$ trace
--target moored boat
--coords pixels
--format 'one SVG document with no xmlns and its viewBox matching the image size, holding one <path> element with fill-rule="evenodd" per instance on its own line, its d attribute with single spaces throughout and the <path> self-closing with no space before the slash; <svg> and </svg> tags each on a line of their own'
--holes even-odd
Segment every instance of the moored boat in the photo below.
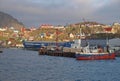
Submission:
<svg viewBox="0 0 120 81">
<path fill-rule="evenodd" d="M 76 59 L 79 60 L 104 60 L 115 59 L 115 53 L 79 53 L 81 54 L 76 54 Z"/>
<path fill-rule="evenodd" d="M 86 46 L 82 47 L 84 46 L 81 46 L 82 42 L 81 43 L 81 39 L 79 39 L 79 44 L 78 45 L 80 49 L 80 51 L 78 52 L 76 52 L 75 56 L 77 60 L 104 60 L 115 59 L 115 54 L 114 50 L 110 49 L 109 44 L 107 39 L 107 46 L 105 47 L 100 46 L 102 45 L 98 45 L 90 47 L 89 43 L 87 42 L 86 41 Z M 80 31 L 81 33 L 81 30 Z"/>
<path fill-rule="evenodd" d="M 85 47 L 81 47 L 81 51 L 80 52 L 76 52 L 76 54 L 75 55 L 77 60 L 104 60 L 115 59 L 115 54 L 113 50 L 110 50 L 108 46 L 106 48 L 102 48 L 102 47 L 98 45 L 99 46 L 89 47 L 89 45 Z"/>
<path fill-rule="evenodd" d="M 44 46 L 49 46 L 54 45 L 55 47 L 56 43 L 56 42 L 51 41 L 53 42 L 47 41 L 24 41 L 23 44 L 24 48 L 27 49 L 36 50 L 40 50 L 38 49 Z M 58 42 L 58 44 L 57 42 L 58 46 L 69 47 L 70 47 L 72 42 Z"/>
</svg>

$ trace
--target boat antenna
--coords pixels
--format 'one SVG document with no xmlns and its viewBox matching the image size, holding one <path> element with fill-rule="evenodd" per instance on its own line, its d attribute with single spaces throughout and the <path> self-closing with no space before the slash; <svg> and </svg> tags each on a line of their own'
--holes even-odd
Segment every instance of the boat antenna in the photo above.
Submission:
<svg viewBox="0 0 120 81">
<path fill-rule="evenodd" d="M 81 25 L 79 25 L 80 27 L 80 31 L 79 42 L 79 47 L 81 47 L 81 33 L 82 29 L 81 31 Z"/>
<path fill-rule="evenodd" d="M 58 49 L 58 29 L 56 29 L 56 45 Z"/>
</svg>

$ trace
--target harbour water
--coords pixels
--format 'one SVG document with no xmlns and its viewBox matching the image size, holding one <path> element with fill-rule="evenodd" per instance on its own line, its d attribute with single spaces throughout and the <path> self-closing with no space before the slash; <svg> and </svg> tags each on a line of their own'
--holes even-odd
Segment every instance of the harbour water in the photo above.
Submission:
<svg viewBox="0 0 120 81">
<path fill-rule="evenodd" d="M 38 52 L 36 51 L 32 51 L 28 50 L 9 48 L 11 49 L 3 49 L 3 53 L 0 53 L 0 81 L 120 81 L 120 58 L 118 57 L 114 60 L 98 60 L 88 61 L 90 60 L 84 61 L 79 61 L 74 58 L 60 57 L 50 56 L 42 55 L 38 55 Z"/>
</svg>

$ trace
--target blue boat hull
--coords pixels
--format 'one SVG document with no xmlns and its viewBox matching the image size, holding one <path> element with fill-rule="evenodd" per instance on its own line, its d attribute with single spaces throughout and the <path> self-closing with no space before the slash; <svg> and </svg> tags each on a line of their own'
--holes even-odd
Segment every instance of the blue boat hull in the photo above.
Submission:
<svg viewBox="0 0 120 81">
<path fill-rule="evenodd" d="M 36 41 L 38 42 L 34 41 L 24 41 L 23 44 L 25 49 L 30 49 L 37 50 L 43 46 L 48 46 L 52 45 L 55 46 L 56 45 L 56 42 L 48 42 Z M 69 47 L 71 47 L 71 43 L 74 43 L 72 42 L 61 42 L 57 43 L 58 46 Z"/>
</svg>

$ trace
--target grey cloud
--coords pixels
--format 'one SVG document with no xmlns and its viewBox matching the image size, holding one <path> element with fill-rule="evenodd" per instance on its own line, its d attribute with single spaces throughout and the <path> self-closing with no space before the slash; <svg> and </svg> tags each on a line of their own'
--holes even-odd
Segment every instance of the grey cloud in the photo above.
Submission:
<svg viewBox="0 0 120 81">
<path fill-rule="evenodd" d="M 120 12 L 119 6 L 120 2 L 119 0 L 112 0 L 106 1 L 108 0 L 103 0 L 103 2 L 99 1 L 98 3 L 96 0 L 0 0 L 0 10 L 12 15 L 13 16 L 17 18 L 18 20 L 22 21 L 25 25 L 29 26 L 33 25 L 38 26 L 43 23 L 60 24 L 72 23 L 77 22 L 79 22 L 83 19 L 81 18 L 85 18 L 92 21 L 93 19 L 93 21 L 98 20 L 96 21 L 100 22 L 104 20 L 104 23 L 107 22 L 111 23 L 114 17 L 110 17 L 113 16 L 119 16 Z M 110 18 L 107 18 L 108 17 Z"/>
</svg>

